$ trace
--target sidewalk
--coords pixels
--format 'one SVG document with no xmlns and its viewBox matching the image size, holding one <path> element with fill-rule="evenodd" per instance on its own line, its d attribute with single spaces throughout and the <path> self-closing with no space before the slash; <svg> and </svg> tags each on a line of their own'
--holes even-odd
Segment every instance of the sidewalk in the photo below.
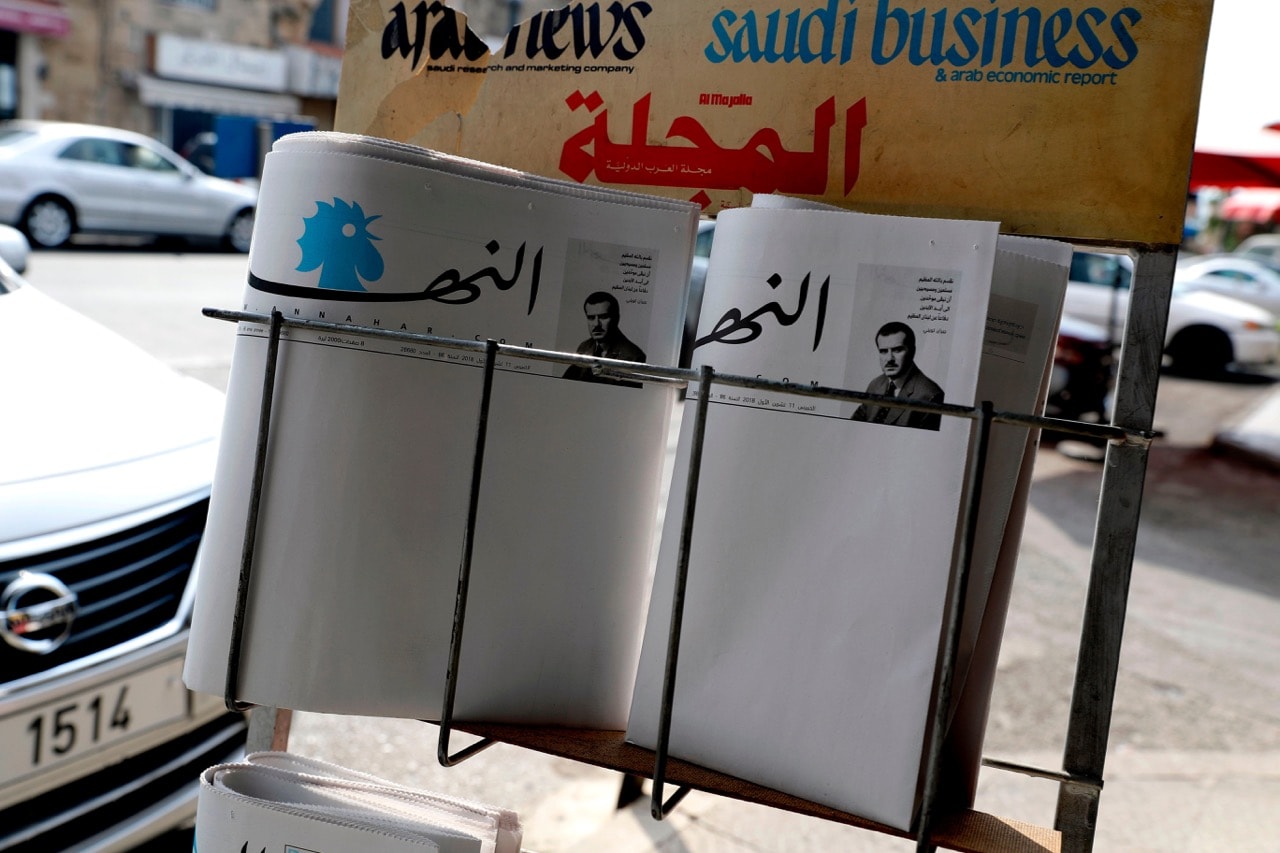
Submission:
<svg viewBox="0 0 1280 853">
<path fill-rule="evenodd" d="M 1216 436 L 1213 444 L 1215 448 L 1240 456 L 1263 466 L 1280 471 L 1280 389 L 1269 394 L 1261 404 L 1238 423 L 1225 429 Z"/>
</svg>

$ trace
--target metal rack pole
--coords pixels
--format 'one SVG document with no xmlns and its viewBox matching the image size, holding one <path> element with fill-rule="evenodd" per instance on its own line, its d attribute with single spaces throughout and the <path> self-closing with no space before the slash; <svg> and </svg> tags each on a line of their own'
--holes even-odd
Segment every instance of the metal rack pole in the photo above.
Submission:
<svg viewBox="0 0 1280 853">
<path fill-rule="evenodd" d="M 931 853 L 937 848 L 930 840 L 935 818 L 934 810 L 941 782 L 939 777 L 947 720 L 950 710 L 955 662 L 959 641 L 978 525 L 979 510 L 990 441 L 994 406 L 985 400 L 980 406 L 978 419 L 974 427 L 976 433 L 966 475 L 967 486 L 964 501 L 964 523 L 960 531 L 959 556 L 946 603 L 943 639 L 935 674 L 935 686 L 921 807 L 916 838 L 918 853 Z"/>
<path fill-rule="evenodd" d="M 498 343 L 490 338 L 486 343 L 482 391 L 478 418 L 467 516 L 456 596 L 454 620 L 451 634 L 450 651 L 439 729 L 437 756 L 441 766 L 452 767 L 497 742 L 490 739 L 482 739 L 451 755 L 449 747 L 463 633 L 466 612 L 482 475 Z"/>
<path fill-rule="evenodd" d="M 669 742 L 688 567 L 691 545 L 710 391 L 714 370 L 708 365 L 703 365 L 700 371 L 690 458 L 687 474 L 687 484 L 669 629 L 651 799 L 651 813 L 655 820 L 662 820 L 689 793 L 689 787 L 680 788 L 667 802 L 663 801 Z"/>
<path fill-rule="evenodd" d="M 279 311 L 273 311 L 270 318 L 254 464 L 232 625 L 224 692 L 224 702 L 228 710 L 246 711 L 251 706 L 238 699 L 238 681 L 245 622 L 265 472 L 271 418 L 283 317 Z"/>
<path fill-rule="evenodd" d="M 1093 556 L 1064 756 L 1064 771 L 1087 782 L 1065 781 L 1060 786 L 1054 827 L 1062 833 L 1064 853 L 1089 853 L 1093 845 L 1133 559 L 1150 441 L 1130 433 L 1126 438 L 1112 441 L 1107 449 L 1093 545 Z M 1177 248 L 1167 246 L 1136 254 L 1132 290 L 1116 388 L 1113 423 L 1136 433 L 1151 433 L 1163 347 L 1166 328 Z"/>
</svg>

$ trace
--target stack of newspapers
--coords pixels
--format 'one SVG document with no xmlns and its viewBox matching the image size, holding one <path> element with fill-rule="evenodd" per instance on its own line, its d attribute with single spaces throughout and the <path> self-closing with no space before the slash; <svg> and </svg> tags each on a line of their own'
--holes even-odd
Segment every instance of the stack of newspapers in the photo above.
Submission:
<svg viewBox="0 0 1280 853">
<path fill-rule="evenodd" d="M 678 364 L 698 210 L 693 204 L 560 182 L 368 137 L 309 132 L 281 139 L 266 160 L 244 309 L 333 324 L 286 330 L 281 343 L 257 527 L 247 530 L 267 345 L 265 324 L 243 321 L 237 339 L 185 675 L 191 688 L 264 705 L 335 713 L 440 719 L 463 553 L 471 552 L 470 587 L 456 675 L 457 719 L 624 732 L 631 744 L 656 749 L 692 439 L 694 383 L 686 397 L 643 371 Z M 1066 244 L 1000 235 L 998 223 L 868 215 L 775 196 L 758 196 L 751 207 L 721 212 L 688 360 L 726 374 L 865 393 L 866 399 L 800 395 L 712 381 L 693 527 L 669 740 L 670 755 L 903 830 L 918 816 L 949 592 L 958 562 L 977 404 L 1030 413 L 1042 409 L 1071 252 Z M 996 426 L 985 471 L 946 734 L 947 787 L 959 801 L 971 798 L 1037 435 L 1022 427 Z M 432 336 L 465 343 L 492 340 L 527 348 L 497 357 L 474 520 L 468 531 L 484 354 L 439 343 Z M 247 531 L 254 535 L 249 589 L 239 588 Z"/>
<path fill-rule="evenodd" d="M 508 810 L 430 792 L 412 789 L 363 773 L 289 753 L 263 752 L 249 754 L 243 762 L 212 766 L 202 774 L 198 801 L 195 850 L 262 850 L 310 853 L 339 850 L 366 853 L 520 853 L 522 830 L 517 814 Z"/>
<path fill-rule="evenodd" d="M 337 331 L 292 328 L 280 348 L 236 694 L 244 702 L 320 712 L 437 719 L 441 713 L 464 544 L 473 548 L 468 610 L 457 685 L 457 714 L 472 719 L 621 729 L 625 725 L 651 570 L 651 550 L 674 387 L 613 377 L 579 366 L 501 357 L 494 373 L 475 529 L 468 541 L 467 522 L 483 383 L 483 352 Z M 577 186 L 377 139 L 330 133 L 303 133 L 277 141 L 264 167 L 244 303 L 245 311 L 441 338 L 500 342 L 615 361 L 675 365 L 698 210 L 690 203 Z M 205 544 L 202 549 L 186 682 L 195 690 L 223 694 L 251 492 L 267 344 L 265 325 L 244 322 L 237 335 Z"/>
<path fill-rule="evenodd" d="M 712 385 L 692 540 L 668 749 L 677 757 L 897 828 L 909 829 L 918 809 L 939 649 L 958 546 L 974 423 L 965 417 Z M 721 371 L 890 396 L 889 381 L 916 403 L 973 405 L 990 400 L 1002 412 L 1042 410 L 1071 250 L 1058 242 L 1000 236 L 994 223 L 871 216 L 770 196 L 757 196 L 751 209 L 724 211 L 718 220 L 692 361 Z M 1021 427 L 996 426 L 991 435 L 958 653 L 947 743 L 950 797 L 970 803 L 980 761 L 981 736 L 1029 480 L 1034 437 Z M 656 748 L 678 544 L 676 524 L 688 495 L 678 478 L 673 483 L 626 737 L 640 746 Z M 684 418 L 675 469 L 689 454 L 692 417 Z"/>
</svg>

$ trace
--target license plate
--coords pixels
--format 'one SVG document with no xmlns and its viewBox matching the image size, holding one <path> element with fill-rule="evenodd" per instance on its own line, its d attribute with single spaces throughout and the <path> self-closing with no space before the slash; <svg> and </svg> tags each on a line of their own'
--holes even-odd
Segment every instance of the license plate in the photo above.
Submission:
<svg viewBox="0 0 1280 853">
<path fill-rule="evenodd" d="M 149 730 L 187 715 L 187 692 L 181 680 L 182 660 L 176 659 L 46 703 L 0 719 L 0 787 L 141 734 Z"/>
</svg>

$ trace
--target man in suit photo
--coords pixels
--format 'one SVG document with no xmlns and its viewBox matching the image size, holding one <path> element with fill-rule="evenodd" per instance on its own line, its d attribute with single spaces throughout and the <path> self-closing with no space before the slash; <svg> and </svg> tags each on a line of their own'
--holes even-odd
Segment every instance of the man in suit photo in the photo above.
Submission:
<svg viewBox="0 0 1280 853">
<path fill-rule="evenodd" d="M 915 363 L 916 343 L 914 330 L 905 323 L 895 321 L 884 324 L 877 333 L 875 339 L 882 373 L 868 384 L 867 393 L 882 396 L 936 403 L 942 403 L 944 399 L 943 389 L 923 373 Z M 941 415 L 867 403 L 860 405 L 851 420 L 930 430 L 940 430 Z"/>
<path fill-rule="evenodd" d="M 646 353 L 626 336 L 618 327 L 620 308 L 618 301 L 611 293 L 598 291 L 587 296 L 583 306 L 590 336 L 577 347 L 576 354 L 637 362 L 646 362 Z M 638 385 L 633 383 L 599 377 L 588 367 L 572 365 L 565 372 L 563 377 L 585 381 L 611 382 L 615 384 Z"/>
</svg>

